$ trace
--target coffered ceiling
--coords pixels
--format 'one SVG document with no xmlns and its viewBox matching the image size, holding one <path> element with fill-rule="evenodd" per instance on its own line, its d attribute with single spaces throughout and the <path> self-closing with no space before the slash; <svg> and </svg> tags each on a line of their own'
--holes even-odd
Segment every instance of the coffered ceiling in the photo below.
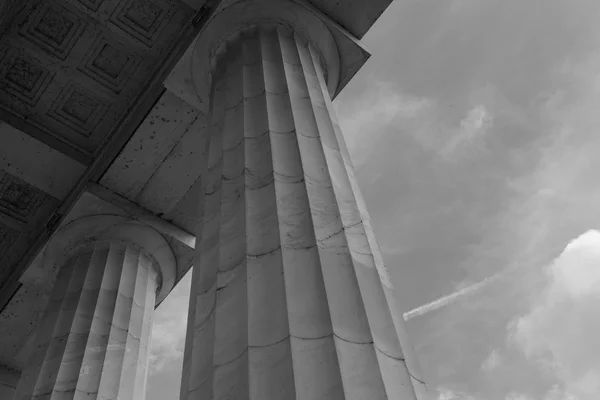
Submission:
<svg viewBox="0 0 600 400">
<path fill-rule="evenodd" d="M 0 106 L 2 119 L 84 164 L 90 164 L 98 147 L 126 114 L 140 91 L 157 68 L 183 25 L 190 9 L 178 0 L 76 0 L 68 1 L 42 0 L 29 0 L 23 2 L 0 41 Z"/>
<path fill-rule="evenodd" d="M 0 0 L 0 310 L 19 286 L 18 278 L 82 192 L 88 180 L 98 180 L 165 90 L 162 84 L 165 76 L 198 32 L 203 20 L 196 11 L 206 4 L 205 0 Z"/>
</svg>

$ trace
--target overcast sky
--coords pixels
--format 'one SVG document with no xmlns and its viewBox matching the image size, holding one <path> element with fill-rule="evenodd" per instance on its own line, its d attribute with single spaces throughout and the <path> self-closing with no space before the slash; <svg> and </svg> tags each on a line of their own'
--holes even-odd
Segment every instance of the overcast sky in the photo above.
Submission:
<svg viewBox="0 0 600 400">
<path fill-rule="evenodd" d="M 593 0 L 395 0 L 363 40 L 373 55 L 335 102 L 384 254 L 407 312 L 451 294 L 449 298 L 409 314 L 408 328 L 429 390 L 428 400 L 597 400 L 600 389 L 600 233 L 593 230 L 600 227 L 600 1 Z M 188 276 L 158 309 L 154 331 L 148 400 L 177 399 L 189 288 Z"/>
</svg>

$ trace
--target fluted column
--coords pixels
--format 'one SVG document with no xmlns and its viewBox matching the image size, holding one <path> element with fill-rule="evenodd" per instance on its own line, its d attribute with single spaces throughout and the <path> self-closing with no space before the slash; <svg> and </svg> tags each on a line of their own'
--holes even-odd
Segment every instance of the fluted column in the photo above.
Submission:
<svg viewBox="0 0 600 400">
<path fill-rule="evenodd" d="M 36 329 L 33 349 L 16 389 L 14 400 L 46 399 L 53 400 L 80 399 L 143 400 L 145 396 L 149 343 L 157 292 L 163 284 L 163 275 L 158 261 L 161 241 L 160 234 L 150 232 L 160 240 L 150 242 L 152 246 L 148 251 L 134 241 L 122 240 L 129 230 L 136 239 L 143 238 L 149 229 L 126 223 L 113 225 L 115 217 L 100 218 L 92 217 L 93 222 L 98 220 L 104 224 L 75 223 L 70 235 L 84 233 L 91 237 L 80 237 L 71 251 L 66 249 L 44 314 Z M 72 240 L 54 240 L 60 245 L 67 243 L 72 244 Z M 50 247 L 57 245 L 51 241 Z"/>
<path fill-rule="evenodd" d="M 204 220 L 199 232 L 191 295 L 180 400 L 246 399 L 257 400 L 351 400 L 412 400 L 416 399 L 401 347 L 402 322 L 388 274 L 380 254 L 340 131 L 336 123 L 318 51 L 291 31 L 280 27 L 247 30 L 230 40 L 216 64 L 212 83 L 209 158 L 205 175 Z"/>
</svg>

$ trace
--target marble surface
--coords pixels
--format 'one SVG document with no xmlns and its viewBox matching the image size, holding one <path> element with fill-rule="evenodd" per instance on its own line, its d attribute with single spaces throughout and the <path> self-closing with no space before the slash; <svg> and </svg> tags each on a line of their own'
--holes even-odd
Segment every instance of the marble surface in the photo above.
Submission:
<svg viewBox="0 0 600 400">
<path fill-rule="evenodd" d="M 0 366 L 0 399 L 5 400 L 12 400 L 15 392 L 16 386 L 18 382 L 20 376 L 19 372 L 4 366 Z"/>
<path fill-rule="evenodd" d="M 189 163 L 197 163 L 198 158 L 195 153 L 189 154 L 187 142 L 201 136 L 201 120 L 196 123 L 200 116 L 199 111 L 166 90 L 119 155 L 99 182 L 103 186 L 119 194 L 156 214 L 166 214 L 173 208 L 198 176 L 193 175 L 186 179 L 190 171 L 198 171 L 198 168 L 190 168 Z M 196 152 L 200 146 L 192 146 Z"/>
<path fill-rule="evenodd" d="M 203 222 L 197 232 L 196 260 L 193 275 L 180 399 L 279 399 L 416 400 L 402 345 L 403 326 L 398 320 L 396 297 L 371 227 L 333 111 L 320 56 L 311 44 L 287 29 L 249 29 L 227 43 L 227 47 L 215 66 L 211 113 L 209 122 L 210 142 L 204 175 Z"/>
<path fill-rule="evenodd" d="M 150 333 L 159 275 L 153 258 L 139 247 L 116 240 L 92 243 L 74 253 L 61 267 L 41 321 L 36 330 L 32 352 L 19 380 L 14 399 L 19 400 L 28 400 L 32 398 L 78 398 L 82 396 L 106 399 L 134 400 L 144 398 Z"/>
</svg>

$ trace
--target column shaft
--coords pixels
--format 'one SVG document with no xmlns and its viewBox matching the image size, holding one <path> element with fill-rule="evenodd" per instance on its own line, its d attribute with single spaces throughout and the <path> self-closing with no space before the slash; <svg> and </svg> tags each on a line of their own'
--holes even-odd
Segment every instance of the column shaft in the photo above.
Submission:
<svg viewBox="0 0 600 400">
<path fill-rule="evenodd" d="M 334 114 L 316 50 L 291 32 L 276 28 L 248 30 L 231 42 L 216 66 L 212 92 L 209 158 L 205 174 L 204 219 L 198 241 L 191 296 L 180 399 L 315 400 L 319 399 L 376 400 L 412 400 L 416 399 L 399 340 L 402 327 L 392 288 L 376 242 Z"/>
<path fill-rule="evenodd" d="M 153 267 L 151 259 L 134 246 L 116 242 L 94 244 L 66 262 L 60 271 L 45 312 L 35 334 L 35 345 L 27 367 L 23 372 L 16 391 L 15 400 L 46 399 L 56 400 L 88 398 L 130 400 L 144 398 L 144 392 L 148 344 L 157 284 L 157 273 Z"/>
</svg>

